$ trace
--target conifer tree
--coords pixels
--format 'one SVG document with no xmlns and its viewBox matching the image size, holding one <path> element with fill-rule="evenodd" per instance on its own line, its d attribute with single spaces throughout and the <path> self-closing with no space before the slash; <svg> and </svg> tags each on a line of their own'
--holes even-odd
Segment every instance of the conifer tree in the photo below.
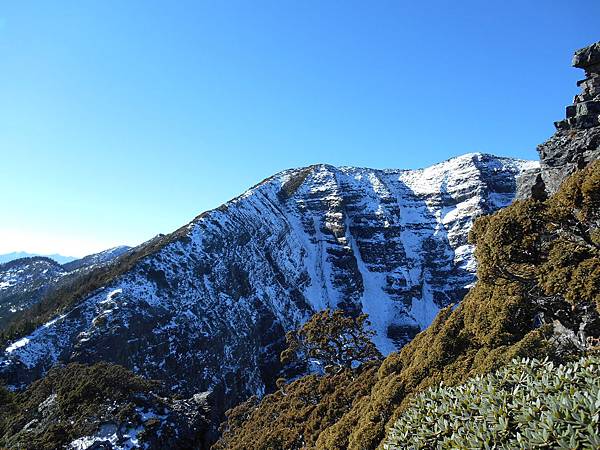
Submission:
<svg viewBox="0 0 600 450">
<path fill-rule="evenodd" d="M 333 311 L 327 309 L 313 315 L 309 321 L 297 330 L 289 332 L 286 336 L 288 347 L 281 355 L 281 361 L 285 364 L 298 361 L 308 364 L 315 363 L 322 367 L 325 371 L 338 371 L 355 367 L 365 362 L 379 359 L 381 355 L 371 339 L 375 335 L 374 331 L 368 329 L 368 315 L 364 314 L 354 317 L 347 316 L 341 309 Z"/>
</svg>

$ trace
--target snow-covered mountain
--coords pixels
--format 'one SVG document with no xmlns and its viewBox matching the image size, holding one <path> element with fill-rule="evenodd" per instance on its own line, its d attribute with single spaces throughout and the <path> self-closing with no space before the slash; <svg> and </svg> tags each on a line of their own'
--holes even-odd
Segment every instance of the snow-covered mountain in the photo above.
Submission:
<svg viewBox="0 0 600 450">
<path fill-rule="evenodd" d="M 109 263 L 130 249 L 126 246 L 120 246 L 62 264 L 52 258 L 40 256 L 24 257 L 0 264 L 0 331 L 13 317 L 16 313 L 31 307 L 35 304 L 50 290 L 63 283 L 75 280 L 80 274 L 90 271 L 95 268 Z"/>
<path fill-rule="evenodd" d="M 285 331 L 298 326 L 315 311 L 328 307 L 368 313 L 377 333 L 376 343 L 383 354 L 397 349 L 430 323 L 439 308 L 460 300 L 476 276 L 473 249 L 466 237 L 475 217 L 508 205 L 514 197 L 518 176 L 538 163 L 469 153 L 422 170 L 386 170 L 318 165 L 281 172 L 213 211 L 204 213 L 173 234 L 136 250 L 140 255 L 101 287 L 87 294 L 74 306 L 5 348 L 0 365 L 2 377 L 14 385 L 34 380 L 56 362 L 105 360 L 121 364 L 147 377 L 164 380 L 173 389 L 186 394 L 210 390 L 216 395 L 223 410 L 245 397 L 271 390 L 280 369 L 278 358 Z"/>
<path fill-rule="evenodd" d="M 30 307 L 38 301 L 49 286 L 54 284 L 68 272 L 56 261 L 47 257 L 36 256 L 17 259 L 0 265 L 0 328 L 19 311 Z"/>
<path fill-rule="evenodd" d="M 92 254 L 76 260 L 65 263 L 63 267 L 66 271 L 70 272 L 81 269 L 89 269 L 94 267 L 111 261 L 131 249 L 131 247 L 122 245 L 102 251 L 98 253 Z"/>
</svg>

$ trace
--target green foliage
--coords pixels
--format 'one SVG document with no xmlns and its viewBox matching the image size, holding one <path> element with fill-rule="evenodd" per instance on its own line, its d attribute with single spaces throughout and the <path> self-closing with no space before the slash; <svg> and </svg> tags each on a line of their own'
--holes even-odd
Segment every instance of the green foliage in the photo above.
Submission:
<svg viewBox="0 0 600 450">
<path fill-rule="evenodd" d="M 441 311 L 433 324 L 399 352 L 389 355 L 380 367 L 369 395 L 356 400 L 351 410 L 332 426 L 322 431 L 317 443 L 319 449 L 352 449 L 359 450 L 376 448 L 384 438 L 386 427 L 396 419 L 406 406 L 409 396 L 441 381 L 450 384 L 460 383 L 472 376 L 499 368 L 515 357 L 530 356 L 546 357 L 548 350 L 547 340 L 548 332 L 547 328 L 518 330 L 511 320 L 511 315 L 524 303 L 518 295 L 511 301 L 507 302 L 502 290 L 480 286 L 473 290 L 454 312 L 450 307 Z M 512 336 L 511 330 L 519 332 Z M 478 317 L 486 321 L 478 321 Z"/>
<path fill-rule="evenodd" d="M 346 316 L 342 310 L 331 311 L 327 309 L 313 315 L 300 329 L 290 332 L 286 336 L 288 348 L 281 354 L 281 361 L 285 364 L 293 360 L 300 360 L 305 363 L 314 362 L 326 370 L 333 370 L 348 369 L 365 362 L 379 359 L 381 355 L 371 340 L 375 333 L 366 329 L 368 316 L 364 314 L 354 317 Z"/>
<path fill-rule="evenodd" d="M 24 391 L 16 394 L 0 391 L 0 408 L 7 414 L 2 414 L 0 421 L 0 446 L 20 447 L 27 441 L 28 448 L 45 449 L 56 449 L 76 438 L 94 433 L 103 420 L 117 420 L 123 424 L 134 423 L 138 419 L 135 407 L 143 407 L 149 405 L 151 392 L 161 388 L 157 382 L 149 381 L 135 375 L 123 367 L 107 363 L 100 363 L 90 366 L 73 363 L 61 368 L 54 368 L 42 379 L 35 382 Z M 46 424 L 34 430 L 26 424 L 41 423 L 48 417 L 52 417 Z"/>
<path fill-rule="evenodd" d="M 17 409 L 17 405 L 15 403 L 15 395 L 11 391 L 7 390 L 4 386 L 0 384 L 0 436 L 5 434 L 6 430 L 6 419 L 16 413 Z"/>
<path fill-rule="evenodd" d="M 223 436 L 214 449 L 301 449 L 314 447 L 321 430 L 333 424 L 349 411 L 355 398 L 365 396 L 370 390 L 381 355 L 371 340 L 374 333 L 365 328 L 368 324 L 367 315 L 352 317 L 346 316 L 342 310 L 331 311 L 327 309 L 313 315 L 310 320 L 297 330 L 286 334 L 288 347 L 281 355 L 282 362 L 300 361 L 304 363 L 315 362 L 325 369 L 325 376 L 309 375 L 286 385 L 284 378 L 277 380 L 278 391 L 265 397 L 260 403 L 255 396 L 227 412 L 227 420 L 222 427 Z"/>
<path fill-rule="evenodd" d="M 556 366 L 551 362 L 525 359 L 513 362 L 495 373 L 473 378 L 463 385 L 454 387 L 440 386 L 429 389 L 414 398 L 408 408 L 390 430 L 383 446 L 384 450 L 415 449 L 449 449 L 486 448 L 509 449 L 529 447 L 546 448 L 594 449 L 600 447 L 600 357 L 590 356 L 563 366 Z"/>
<path fill-rule="evenodd" d="M 546 235 L 542 240 L 540 246 L 546 250 L 545 258 L 537 273 L 537 281 L 546 295 L 560 295 L 572 304 L 576 305 L 582 302 L 595 302 L 596 308 L 600 312 L 600 161 L 597 161 L 584 170 L 576 173 L 563 183 L 558 193 L 546 202 Z"/>
<path fill-rule="evenodd" d="M 471 232 L 471 240 L 477 243 L 475 254 L 478 261 L 478 277 L 484 282 L 492 283 L 499 278 L 518 282 L 547 296 L 560 296 L 571 303 L 594 302 L 600 312 L 600 162 L 595 162 L 586 169 L 576 173 L 566 180 L 556 194 L 544 202 L 532 200 L 519 201 L 493 215 L 477 220 Z"/>
<path fill-rule="evenodd" d="M 349 448 L 359 450 L 376 448 L 383 440 L 386 428 L 395 422 L 407 405 L 410 396 L 442 381 L 450 385 L 464 382 L 470 377 L 496 370 L 514 358 L 527 357 L 543 358 L 547 356 L 558 358 L 551 323 L 558 319 L 578 329 L 583 316 L 593 313 L 582 309 L 586 305 L 600 303 L 598 292 L 600 285 L 594 277 L 588 278 L 598 267 L 598 222 L 600 187 L 600 162 L 595 162 L 565 181 L 557 194 L 543 202 L 533 200 L 519 201 L 493 215 L 478 219 L 469 238 L 475 244 L 478 263 L 478 281 L 458 307 L 441 311 L 433 324 L 398 353 L 392 354 L 384 360 L 370 395 L 356 401 L 352 409 L 338 422 L 322 432 L 318 440 L 319 448 L 328 449 Z M 574 260 L 565 260 L 562 271 L 556 270 L 558 257 L 569 244 L 582 247 L 582 255 Z M 594 338 L 598 336 L 598 315 L 589 319 L 587 330 Z M 540 326 L 539 317 L 545 319 Z"/>
<path fill-rule="evenodd" d="M 545 209 L 543 203 L 532 200 L 516 202 L 508 208 L 501 210 L 492 216 L 486 216 L 477 220 L 470 233 L 470 240 L 477 243 L 475 253 L 478 263 L 478 278 L 485 282 L 492 282 L 498 278 L 522 282 L 533 277 L 541 256 L 540 239 L 545 229 L 545 222 L 543 216 Z"/>
<path fill-rule="evenodd" d="M 478 264 L 478 281 L 457 308 L 448 307 L 440 312 L 430 327 L 418 335 L 399 352 L 389 355 L 377 370 L 371 369 L 368 380 L 360 379 L 360 392 L 340 417 L 333 421 L 313 422 L 321 428 L 311 430 L 311 438 L 308 448 L 365 450 L 380 447 L 388 429 L 409 405 L 412 396 L 442 382 L 448 385 L 458 385 L 475 376 L 497 370 L 515 358 L 571 358 L 575 347 L 559 352 L 553 322 L 558 321 L 574 330 L 584 329 L 590 338 L 597 338 L 600 334 L 597 310 L 600 304 L 599 252 L 600 238 L 600 162 L 596 162 L 567 180 L 556 195 L 544 201 L 531 200 L 519 201 L 491 216 L 478 219 L 469 238 L 476 246 Z M 248 408 L 245 415 L 239 415 L 226 436 L 232 442 L 241 442 L 244 436 L 259 436 L 271 427 L 269 417 L 277 417 L 277 430 L 291 430 L 301 433 L 295 422 L 303 419 L 288 412 L 295 408 L 281 392 L 266 400 L 269 406 L 264 410 L 262 402 Z M 253 449 L 281 448 L 259 439 Z M 354 381 L 340 387 L 345 390 L 353 389 Z M 259 411 L 265 414 L 263 421 L 255 419 Z"/>
<path fill-rule="evenodd" d="M 321 376 L 313 375 L 306 376 L 287 385 L 280 384 L 280 390 L 264 397 L 260 402 L 255 396 L 227 412 L 227 421 L 221 427 L 223 435 L 212 450 L 283 449 L 290 450 L 320 448 L 316 443 L 319 433 L 336 422 L 351 409 L 354 401 L 368 394 L 373 384 L 379 362 L 368 362 L 356 370 L 346 369 L 338 373 Z"/>
</svg>

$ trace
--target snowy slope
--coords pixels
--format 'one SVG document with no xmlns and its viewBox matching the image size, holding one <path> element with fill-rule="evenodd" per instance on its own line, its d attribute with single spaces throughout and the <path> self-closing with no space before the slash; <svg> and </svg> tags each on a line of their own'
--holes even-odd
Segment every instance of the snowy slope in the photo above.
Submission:
<svg viewBox="0 0 600 450">
<path fill-rule="evenodd" d="M 441 307 L 460 300 L 475 277 L 473 250 L 466 238 L 475 217 L 508 205 L 514 197 L 517 176 L 538 163 L 507 159 L 481 154 L 469 154 L 420 170 L 380 170 L 322 165 L 284 171 L 268 179 L 218 209 L 200 215 L 164 245 L 82 301 L 77 306 L 6 349 L 0 364 L 3 377 L 12 385 L 33 380 L 58 361 L 114 361 L 150 378 L 162 379 L 175 390 L 187 393 L 214 390 L 223 409 L 252 394 L 261 394 L 271 389 L 279 371 L 278 354 L 282 349 L 284 333 L 306 320 L 313 312 L 328 307 L 367 312 L 377 333 L 376 344 L 385 353 L 395 350 L 428 325 Z"/>
<path fill-rule="evenodd" d="M 16 313 L 31 307 L 41 300 L 47 292 L 63 283 L 74 281 L 80 275 L 97 267 L 110 263 L 118 257 L 128 251 L 130 247 L 120 246 L 95 254 L 89 255 L 80 259 L 70 261 L 62 265 L 50 257 L 37 256 L 15 259 L 0 265 L 0 330 L 12 320 Z"/>
<path fill-rule="evenodd" d="M 89 269 L 99 265 L 107 263 L 115 259 L 132 248 L 128 246 L 116 246 L 118 247 L 111 248 L 98 253 L 93 254 L 63 264 L 63 268 L 67 271 L 70 272 L 81 269 Z"/>
<path fill-rule="evenodd" d="M 27 257 L 0 264 L 0 329 L 17 312 L 30 307 L 38 301 L 49 286 L 55 283 L 68 272 L 57 262 L 47 257 Z"/>
</svg>

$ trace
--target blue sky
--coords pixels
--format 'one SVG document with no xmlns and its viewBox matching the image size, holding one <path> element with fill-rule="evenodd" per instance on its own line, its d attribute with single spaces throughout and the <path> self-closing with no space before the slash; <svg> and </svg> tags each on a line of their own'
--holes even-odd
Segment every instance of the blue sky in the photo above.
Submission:
<svg viewBox="0 0 600 450">
<path fill-rule="evenodd" d="M 416 168 L 472 151 L 535 159 L 535 146 L 553 134 L 552 122 L 561 118 L 577 89 L 574 82 L 583 74 L 569 66 L 572 51 L 599 39 L 600 2 L 596 0 L 544 1 L 260 1 L 122 1 L 2 2 L 0 7 L 0 190 L 3 199 L 0 220 L 0 253 L 16 250 L 81 255 L 117 244 L 136 244 L 161 232 L 170 232 L 203 211 L 215 207 L 266 177 L 282 169 L 322 162 L 383 168 Z"/>
</svg>

